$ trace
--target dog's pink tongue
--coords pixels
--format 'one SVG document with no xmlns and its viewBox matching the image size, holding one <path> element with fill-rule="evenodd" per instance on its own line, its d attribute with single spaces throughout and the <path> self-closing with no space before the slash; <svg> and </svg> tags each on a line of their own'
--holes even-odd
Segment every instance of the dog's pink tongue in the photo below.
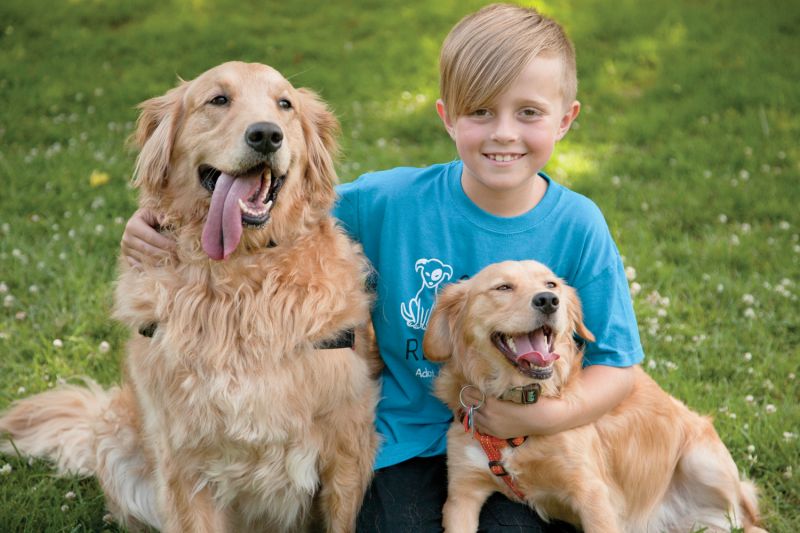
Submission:
<svg viewBox="0 0 800 533">
<path fill-rule="evenodd" d="M 543 368 L 561 357 L 557 353 L 549 353 L 549 348 L 544 334 L 541 329 L 530 335 L 520 335 L 513 338 L 516 349 L 517 359 L 517 363 L 525 363 Z"/>
<path fill-rule="evenodd" d="M 212 197 L 210 207 L 202 236 L 202 245 L 208 256 L 215 260 L 223 260 L 235 250 L 241 238 L 242 231 L 241 209 L 239 205 L 239 199 L 248 200 L 260 183 L 260 175 L 257 175 L 235 178 L 222 172 L 218 179 Z"/>
</svg>

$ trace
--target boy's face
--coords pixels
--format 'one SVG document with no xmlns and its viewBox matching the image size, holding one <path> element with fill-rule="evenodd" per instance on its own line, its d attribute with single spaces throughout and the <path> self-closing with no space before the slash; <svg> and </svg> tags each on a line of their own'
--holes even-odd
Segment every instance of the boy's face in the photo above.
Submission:
<svg viewBox="0 0 800 533">
<path fill-rule="evenodd" d="M 462 184 L 465 190 L 480 195 L 493 196 L 528 192 L 537 174 L 549 160 L 556 142 L 565 135 L 581 108 L 577 101 L 565 107 L 560 90 L 562 76 L 560 59 L 549 56 L 536 56 L 522 71 L 516 81 L 489 106 L 452 119 L 448 118 L 443 102 L 437 102 L 437 109 L 456 146 L 464 165 Z"/>
</svg>

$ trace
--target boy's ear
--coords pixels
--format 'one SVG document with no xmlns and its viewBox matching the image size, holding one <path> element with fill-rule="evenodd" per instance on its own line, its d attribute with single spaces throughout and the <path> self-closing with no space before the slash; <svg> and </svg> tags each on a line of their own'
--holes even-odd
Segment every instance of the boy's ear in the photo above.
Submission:
<svg viewBox="0 0 800 533">
<path fill-rule="evenodd" d="M 458 319 L 466 303 L 467 285 L 463 282 L 448 285 L 439 294 L 427 326 L 423 341 L 423 353 L 426 358 L 433 361 L 443 361 L 450 358 L 452 354 L 454 337 L 458 334 L 456 330 Z"/>
<path fill-rule="evenodd" d="M 449 135 L 454 139 L 454 127 L 453 123 L 448 114 L 444 103 L 442 99 L 438 99 L 436 102 L 436 107 L 437 113 L 440 117 Z"/>
<path fill-rule="evenodd" d="M 580 104 L 577 100 L 572 102 L 572 103 L 562 116 L 559 126 L 559 130 L 556 137 L 556 140 L 560 140 L 566 135 L 575 119 L 578 117 L 581 108 Z"/>
</svg>

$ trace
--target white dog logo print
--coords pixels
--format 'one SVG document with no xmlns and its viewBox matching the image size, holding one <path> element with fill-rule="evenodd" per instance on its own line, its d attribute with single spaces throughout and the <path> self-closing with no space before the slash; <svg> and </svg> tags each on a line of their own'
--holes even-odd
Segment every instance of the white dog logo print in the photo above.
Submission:
<svg viewBox="0 0 800 533">
<path fill-rule="evenodd" d="M 452 267 L 443 263 L 439 259 L 419 259 L 415 265 L 415 269 L 420 275 L 422 279 L 422 285 L 414 297 L 408 303 L 401 303 L 401 314 L 409 327 L 416 329 L 425 329 L 437 296 L 439 286 L 453 277 L 453 271 Z M 432 292 L 429 308 L 422 300 L 426 292 Z"/>
</svg>

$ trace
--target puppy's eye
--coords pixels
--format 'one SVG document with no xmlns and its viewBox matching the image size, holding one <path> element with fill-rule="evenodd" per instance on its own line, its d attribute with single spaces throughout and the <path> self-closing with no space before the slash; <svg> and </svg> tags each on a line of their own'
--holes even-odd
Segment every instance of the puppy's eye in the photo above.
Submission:
<svg viewBox="0 0 800 533">
<path fill-rule="evenodd" d="M 288 110 L 288 109 L 292 109 L 292 104 L 289 100 L 285 98 L 281 98 L 278 102 L 278 104 L 280 108 Z"/>
<path fill-rule="evenodd" d="M 502 284 L 495 287 L 494 290 L 501 291 L 511 291 L 513 290 L 513 286 L 509 284 Z"/>
<path fill-rule="evenodd" d="M 549 281 L 545 283 L 545 287 L 549 289 L 553 289 L 557 287 L 557 285 L 555 282 Z"/>
<path fill-rule="evenodd" d="M 212 105 L 217 106 L 223 106 L 229 103 L 229 99 L 227 96 L 223 95 L 218 95 L 214 97 L 208 102 Z"/>
</svg>

